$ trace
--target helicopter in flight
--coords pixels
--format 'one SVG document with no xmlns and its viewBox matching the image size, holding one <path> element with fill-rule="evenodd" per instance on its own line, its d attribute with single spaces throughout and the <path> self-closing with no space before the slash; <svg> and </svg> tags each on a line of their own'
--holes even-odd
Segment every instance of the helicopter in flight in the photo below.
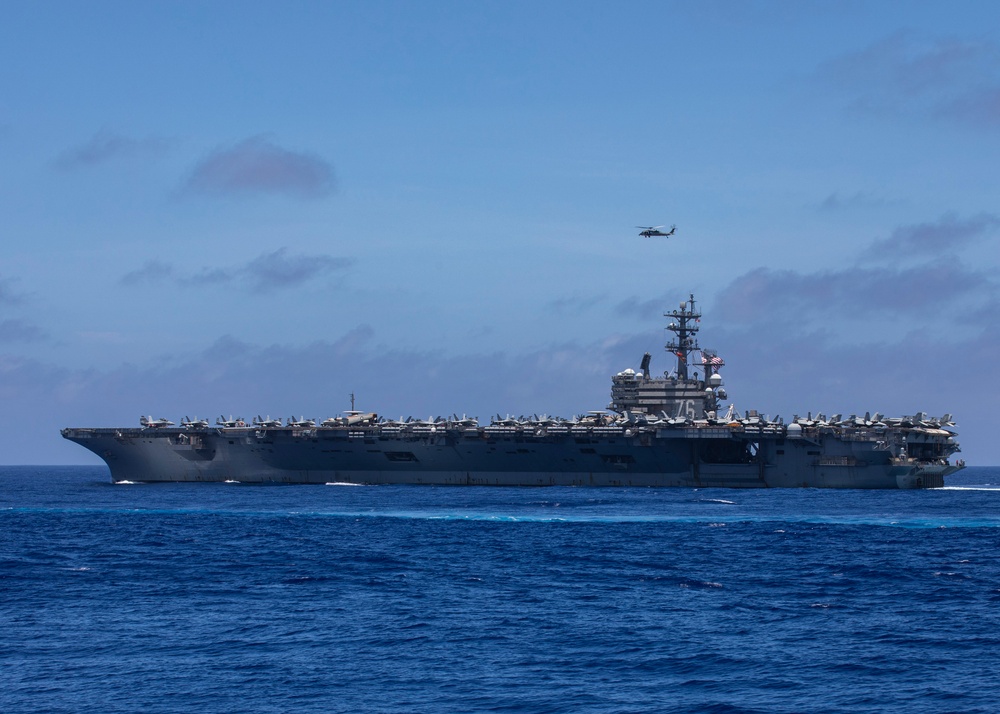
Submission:
<svg viewBox="0 0 1000 714">
<path fill-rule="evenodd" d="M 650 227 L 644 226 L 635 226 L 638 228 L 642 229 L 638 236 L 649 238 L 647 237 L 668 237 L 673 235 L 676 230 L 676 225 L 672 225 L 668 232 L 662 232 L 660 229 L 666 226 L 661 225 L 661 226 Z"/>
</svg>

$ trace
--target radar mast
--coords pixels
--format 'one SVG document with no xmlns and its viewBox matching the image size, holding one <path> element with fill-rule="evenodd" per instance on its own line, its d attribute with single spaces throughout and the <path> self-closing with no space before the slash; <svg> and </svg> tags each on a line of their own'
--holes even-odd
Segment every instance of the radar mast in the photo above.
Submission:
<svg viewBox="0 0 1000 714">
<path fill-rule="evenodd" d="M 677 375 L 679 379 L 685 380 L 689 379 L 688 368 L 691 353 L 699 349 L 696 335 L 699 329 L 701 313 L 696 311 L 694 295 L 690 294 L 688 301 L 681 302 L 678 309 L 664 314 L 664 316 L 673 319 L 666 327 L 676 335 L 664 347 L 677 357 Z"/>
</svg>

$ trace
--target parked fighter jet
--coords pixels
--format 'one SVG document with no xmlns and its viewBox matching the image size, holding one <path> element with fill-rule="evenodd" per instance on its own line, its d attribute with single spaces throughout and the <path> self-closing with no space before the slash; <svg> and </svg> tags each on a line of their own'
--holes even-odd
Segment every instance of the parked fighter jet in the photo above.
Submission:
<svg viewBox="0 0 1000 714">
<path fill-rule="evenodd" d="M 164 418 L 156 419 L 150 416 L 140 416 L 140 425 L 145 428 L 157 428 L 173 426 L 174 423 Z"/>
<path fill-rule="evenodd" d="M 258 415 L 253 421 L 253 426 L 261 428 L 274 428 L 282 426 L 282 421 L 280 417 L 276 419 L 271 419 L 269 416 L 263 419 Z"/>
<path fill-rule="evenodd" d="M 310 428 L 316 426 L 316 421 L 312 419 L 307 419 L 303 416 L 296 420 L 294 417 L 287 420 L 287 426 L 299 428 Z"/>
</svg>

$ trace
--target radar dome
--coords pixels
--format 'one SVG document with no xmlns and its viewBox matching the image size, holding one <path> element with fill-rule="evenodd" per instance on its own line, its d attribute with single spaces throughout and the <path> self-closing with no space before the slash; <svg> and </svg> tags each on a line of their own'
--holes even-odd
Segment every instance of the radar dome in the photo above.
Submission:
<svg viewBox="0 0 1000 714">
<path fill-rule="evenodd" d="M 713 388 L 721 386 L 723 384 L 723 380 L 720 374 L 714 373 L 709 377 L 708 382 Z"/>
</svg>

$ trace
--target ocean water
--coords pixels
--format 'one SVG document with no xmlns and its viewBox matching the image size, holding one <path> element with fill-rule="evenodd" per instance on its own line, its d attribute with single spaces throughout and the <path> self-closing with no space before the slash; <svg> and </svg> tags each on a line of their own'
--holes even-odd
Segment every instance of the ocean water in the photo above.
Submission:
<svg viewBox="0 0 1000 714">
<path fill-rule="evenodd" d="M 968 468 L 941 490 L 899 492 L 780 490 L 271 486 L 231 484 L 111 484 L 106 469 L 93 467 L 0 467 L 0 712 L 995 712 L 1000 711 L 1000 468 Z"/>
</svg>

